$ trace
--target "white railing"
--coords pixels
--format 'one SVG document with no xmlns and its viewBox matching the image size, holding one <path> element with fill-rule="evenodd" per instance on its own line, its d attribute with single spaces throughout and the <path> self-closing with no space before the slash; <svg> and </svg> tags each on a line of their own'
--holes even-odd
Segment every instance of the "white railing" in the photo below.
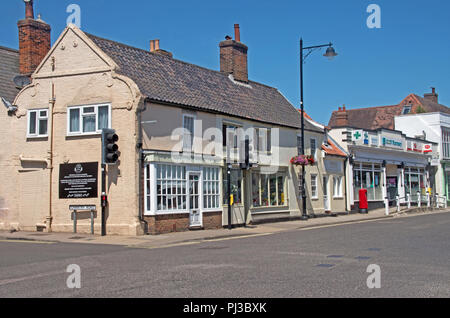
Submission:
<svg viewBox="0 0 450 318">
<path fill-rule="evenodd" d="M 434 207 L 439 208 L 441 207 L 447 209 L 447 197 L 442 197 L 438 195 L 434 196 L 435 202 L 432 202 L 432 196 L 428 193 L 423 197 L 420 192 L 417 192 L 417 199 L 416 203 L 418 208 L 422 208 L 422 199 L 425 198 L 426 207 L 429 208 Z M 396 205 L 396 212 L 401 212 L 402 208 L 401 202 L 404 200 L 406 203 L 406 208 L 402 210 L 410 210 L 413 202 L 412 201 L 411 196 L 408 192 L 405 197 L 400 197 L 398 194 L 395 199 Z M 389 198 L 385 197 L 385 213 L 388 217 L 390 214 Z"/>
</svg>

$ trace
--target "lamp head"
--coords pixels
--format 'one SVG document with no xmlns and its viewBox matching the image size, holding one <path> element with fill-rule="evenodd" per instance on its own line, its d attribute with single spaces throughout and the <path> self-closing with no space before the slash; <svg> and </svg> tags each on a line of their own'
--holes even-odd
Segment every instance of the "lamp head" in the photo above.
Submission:
<svg viewBox="0 0 450 318">
<path fill-rule="evenodd" d="M 331 43 L 330 45 L 327 49 L 326 53 L 323 55 L 326 57 L 330 60 L 331 60 L 335 57 L 338 56 L 338 55 L 335 50 L 332 46 Z"/>
</svg>

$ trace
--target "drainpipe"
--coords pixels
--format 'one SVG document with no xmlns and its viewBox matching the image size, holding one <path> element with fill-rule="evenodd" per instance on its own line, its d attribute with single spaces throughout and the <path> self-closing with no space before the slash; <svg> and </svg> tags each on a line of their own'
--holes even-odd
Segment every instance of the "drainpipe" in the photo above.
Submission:
<svg viewBox="0 0 450 318">
<path fill-rule="evenodd" d="M 49 102 L 51 123 L 50 130 L 50 140 L 49 163 L 49 171 L 50 169 L 49 176 L 49 213 L 46 219 L 46 229 L 48 233 L 52 233 L 52 199 L 53 201 L 52 195 L 53 189 L 52 185 L 53 173 L 53 159 L 54 137 L 54 108 L 56 100 L 55 95 L 55 87 L 53 82 L 52 84 L 52 96 Z"/>
<path fill-rule="evenodd" d="M 142 124 L 142 112 L 146 111 L 146 106 L 147 100 L 144 100 L 144 107 L 137 110 L 138 132 L 138 139 L 136 147 L 139 151 L 138 166 L 139 173 L 138 171 L 138 201 L 139 219 L 144 225 L 144 234 L 147 235 L 148 233 L 148 223 L 144 217 L 144 208 L 142 203 L 144 196 L 142 183 L 144 182 L 142 177 L 143 171 L 143 147 Z"/>
<path fill-rule="evenodd" d="M 344 168 L 343 166 L 344 172 L 344 182 L 345 188 L 344 186 L 345 192 L 345 209 L 347 210 L 347 214 L 350 214 L 350 212 L 348 208 L 348 196 L 347 189 L 348 191 L 347 182 L 347 164 L 350 158 L 346 157 L 344 163 Z"/>
</svg>

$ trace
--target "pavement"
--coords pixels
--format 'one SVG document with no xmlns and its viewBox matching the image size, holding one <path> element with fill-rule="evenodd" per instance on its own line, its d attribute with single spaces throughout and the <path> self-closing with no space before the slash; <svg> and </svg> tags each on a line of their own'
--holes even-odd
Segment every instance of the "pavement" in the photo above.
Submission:
<svg viewBox="0 0 450 318">
<path fill-rule="evenodd" d="M 180 232 L 154 236 L 150 235 L 142 236 L 105 236 L 69 233 L 50 233 L 28 232 L 16 232 L 12 233 L 4 231 L 0 231 L 0 241 L 17 240 L 44 242 L 75 243 L 112 245 L 142 248 L 164 248 L 174 246 L 186 245 L 219 240 L 228 240 L 271 235 L 277 233 L 304 229 L 304 230 L 330 226 L 339 224 L 365 222 L 408 215 L 409 211 L 396 212 L 395 208 L 391 208 L 390 215 L 385 216 L 385 209 L 374 210 L 367 214 L 350 214 L 312 218 L 307 221 L 296 221 L 269 223 L 235 228 L 231 230 L 226 229 L 212 230 Z M 435 213 L 450 212 L 450 209 L 446 211 L 441 210 L 430 212 L 421 211 L 417 213 Z"/>
</svg>

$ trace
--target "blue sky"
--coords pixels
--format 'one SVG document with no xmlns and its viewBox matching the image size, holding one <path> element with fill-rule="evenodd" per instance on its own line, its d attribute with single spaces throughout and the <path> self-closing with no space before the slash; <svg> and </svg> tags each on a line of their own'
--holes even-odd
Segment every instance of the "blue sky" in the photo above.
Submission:
<svg viewBox="0 0 450 318">
<path fill-rule="evenodd" d="M 241 26 L 241 39 L 249 48 L 249 79 L 278 88 L 294 106 L 299 107 L 299 38 L 303 37 L 306 45 L 315 45 L 333 42 L 339 55 L 334 61 L 328 61 L 317 51 L 309 57 L 305 66 L 305 110 L 317 121 L 327 124 L 332 111 L 345 104 L 349 108 L 354 108 L 397 104 L 410 93 L 421 95 L 430 91 L 431 85 L 437 88 L 440 103 L 450 106 L 450 0 L 346 0 L 342 1 L 330 0 L 315 1 L 291 0 L 239 0 L 220 1 L 216 0 L 153 1 L 131 0 L 126 1 L 108 0 L 35 0 L 35 13 L 41 13 L 43 19 L 53 27 L 52 40 L 55 41 L 64 28 L 68 14 L 65 10 L 70 3 L 81 5 L 82 29 L 87 32 L 148 50 L 150 40 L 159 38 L 163 49 L 173 52 L 175 58 L 213 69 L 219 70 L 219 43 L 227 35 L 234 35 L 233 25 L 238 22 Z M 18 47 L 16 21 L 24 17 L 24 5 L 22 0 L 6 0 L 0 2 L 0 28 L 1 32 L 0 45 L 14 48 Z M 368 4 L 377 3 L 381 8 L 382 29 L 369 29 L 366 24 Z"/>
</svg>

